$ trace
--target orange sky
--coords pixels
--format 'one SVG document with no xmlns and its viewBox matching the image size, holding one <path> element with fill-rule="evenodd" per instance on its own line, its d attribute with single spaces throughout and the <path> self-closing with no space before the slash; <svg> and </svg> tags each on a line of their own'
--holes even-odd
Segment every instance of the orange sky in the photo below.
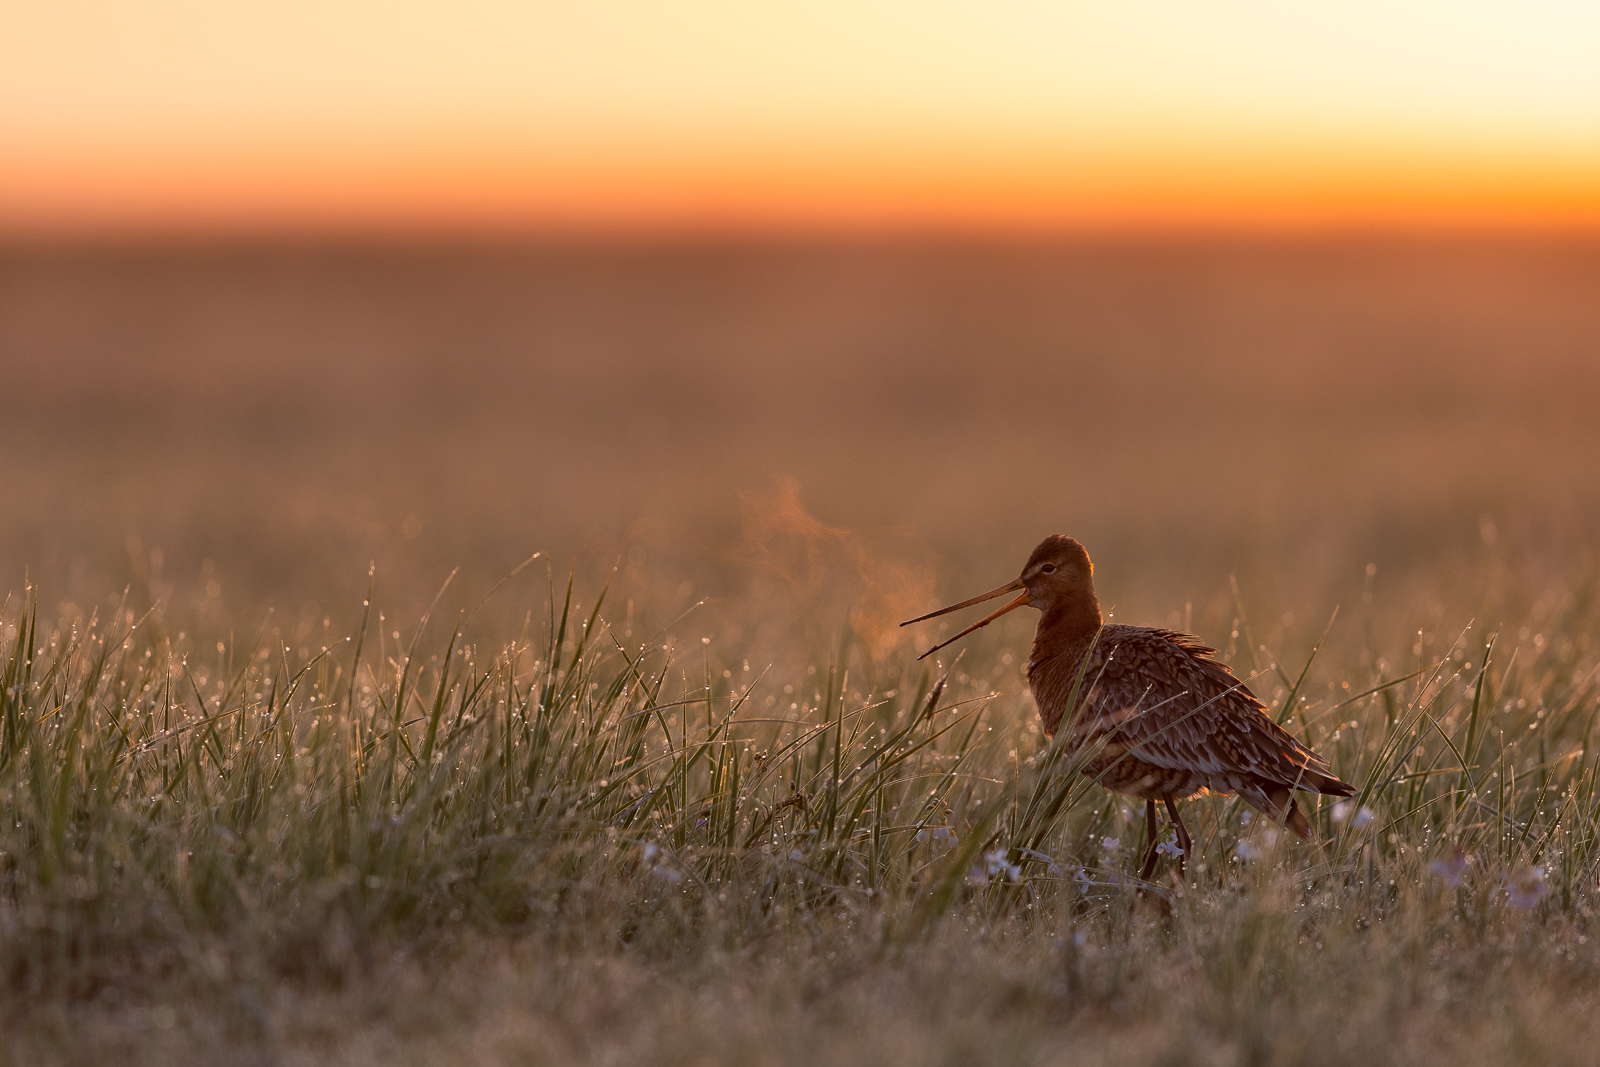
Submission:
<svg viewBox="0 0 1600 1067">
<path fill-rule="evenodd" d="M 1600 4 L 1238 0 L 1095 3 L 658 0 L 392 2 L 55 0 L 7 6 L 0 35 L 0 231 L 631 228 L 971 228 L 1390 225 L 1600 227 Z"/>
</svg>

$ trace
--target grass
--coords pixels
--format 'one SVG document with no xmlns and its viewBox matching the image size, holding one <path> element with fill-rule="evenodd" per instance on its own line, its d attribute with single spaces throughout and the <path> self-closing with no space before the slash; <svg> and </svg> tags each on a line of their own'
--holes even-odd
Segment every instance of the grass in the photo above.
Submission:
<svg viewBox="0 0 1600 1067">
<path fill-rule="evenodd" d="M 1587 939 L 1599 870 L 1596 664 L 1575 640 L 1593 621 L 1577 601 L 1530 649 L 1472 629 L 1414 667 L 1349 674 L 1331 699 L 1311 699 L 1282 671 L 1278 713 L 1360 788 L 1352 802 L 1315 809 L 1323 849 L 1296 844 L 1222 797 L 1186 806 L 1195 845 L 1186 886 L 1166 874 L 1138 898 L 1139 812 L 1080 777 L 1026 720 L 1020 695 L 992 693 L 984 677 L 902 663 L 893 689 L 856 685 L 844 665 L 863 658 L 848 640 L 804 675 L 776 678 L 741 666 L 740 649 L 623 638 L 608 622 L 602 592 L 581 612 L 573 585 L 553 589 L 538 627 L 486 649 L 426 617 L 400 645 L 382 632 L 369 594 L 356 632 L 330 645 L 288 644 L 268 628 L 244 642 L 178 637 L 127 609 L 43 621 L 34 589 L 6 602 L 0 744 L 1 964 L 12 1047 L 35 1053 L 375 1058 L 374 1032 L 398 1042 L 418 1008 L 436 1019 L 399 1058 L 470 1054 L 507 1062 L 572 1055 L 607 1062 L 654 1032 L 660 1060 L 746 1056 L 770 1027 L 831 1036 L 758 1052 L 773 1062 L 1049 1058 L 1068 1045 L 1092 1061 L 1334 1062 L 1356 1054 L 1484 1059 L 1574 1054 L 1589 1033 L 1597 955 Z M 722 1026 L 684 1003 L 702 985 L 755 1013 Z M 627 1025 L 580 1023 L 617 997 L 616 983 L 652 991 L 624 1008 Z M 858 996 L 885 1014 L 840 1047 Z M 324 1013 L 349 998 L 366 1001 L 349 1024 Z M 474 972 L 494 967 L 493 990 L 476 988 Z"/>
<path fill-rule="evenodd" d="M 1224 239 L 449 247 L 0 248 L 0 367 L 14 402 L 0 425 L 0 1059 L 18 1063 L 952 1064 L 1589 1063 L 1598 1037 L 1596 642 L 1598 247 L 1588 239 Z M 1018 611 L 922 664 L 940 621 L 901 631 L 894 623 L 1007 580 L 1041 536 L 1057 530 L 1089 545 L 1113 620 L 1196 632 L 1360 794 L 1311 810 L 1322 848 L 1289 840 L 1224 797 L 1184 805 L 1195 848 L 1183 887 L 1166 864 L 1138 897 L 1142 812 L 1080 777 L 1044 740 L 1020 671 L 1033 621 Z"/>
</svg>

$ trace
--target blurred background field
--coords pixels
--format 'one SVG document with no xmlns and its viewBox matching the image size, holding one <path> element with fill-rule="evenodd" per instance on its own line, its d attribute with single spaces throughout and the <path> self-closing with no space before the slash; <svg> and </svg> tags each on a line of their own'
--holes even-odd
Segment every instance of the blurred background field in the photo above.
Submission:
<svg viewBox="0 0 1600 1067">
<path fill-rule="evenodd" d="M 20 1056 L 312 1061 L 659 1062 L 1348 1062 L 1349 1057 L 1575 1061 L 1593 1016 L 1595 840 L 1595 522 L 1600 519 L 1600 245 L 1573 237 L 1184 238 L 24 243 L 0 251 L 0 502 L 9 663 L 18 670 L 32 585 L 39 667 L 78 638 L 142 622 L 101 683 L 81 649 L 51 681 L 8 681 L 8 713 L 33 731 L 30 761 L 7 734 L 8 888 L 5 1025 Z M 547 673 L 569 724 L 608 723 L 649 705 L 606 640 L 673 662 L 653 700 L 749 698 L 745 715 L 904 725 L 935 676 L 911 658 L 938 635 L 898 621 L 1011 578 L 1041 536 L 1061 530 L 1085 541 L 1115 621 L 1189 629 L 1216 646 L 1277 710 L 1325 629 L 1328 636 L 1287 714 L 1348 780 L 1377 781 L 1361 826 L 1319 810 L 1335 852 L 1274 851 L 1222 800 L 1191 805 L 1207 864 L 1173 926 L 1140 909 L 1115 873 L 1135 868 L 1141 829 L 1121 805 L 1087 792 L 1042 845 L 1058 869 L 1026 868 L 1033 904 L 977 888 L 916 830 L 916 795 L 868 790 L 867 836 L 806 837 L 822 807 L 778 807 L 800 790 L 825 798 L 826 743 L 765 778 L 754 760 L 791 736 L 769 723 L 716 749 L 710 707 L 652 725 L 644 745 L 705 743 L 720 762 L 667 778 L 655 821 L 626 824 L 598 761 L 535 786 L 560 802 L 532 828 L 504 825 L 516 797 L 473 787 L 495 747 L 457 749 L 434 795 L 421 758 L 382 778 L 383 707 L 423 613 L 440 597 L 419 650 L 417 687 L 436 685 L 454 620 L 467 613 L 461 667 L 535 690 Z M 974 847 L 994 828 L 972 801 L 1026 786 L 1041 742 L 1020 671 L 1034 619 L 1020 612 L 970 639 L 933 723 L 982 708 L 978 740 L 942 737 L 933 767 L 971 759 L 934 820 Z M 593 641 L 597 702 L 543 650 L 571 576 L 577 626 L 609 583 Z M 757 878 L 739 857 L 823 869 L 863 895 Z M 753 831 L 780 811 L 791 838 L 735 854 L 705 835 Z M 320 769 L 281 779 L 247 820 L 238 806 L 296 747 Z M 362 852 L 360 826 L 381 809 L 408 835 L 400 852 Z M 372 567 L 373 594 L 363 688 L 347 688 Z M 215 709 L 240 731 L 184 750 L 183 737 Z M 315 684 L 280 706 L 291 675 L 327 647 Z M 928 917 L 934 875 L 954 877 L 947 921 Z M 1017 854 L 967 858 L 1004 884 Z M 469 673 L 444 688 L 474 722 Z M 1347 704 L 1365 689 L 1426 669 L 1419 681 Z M 328 708 L 355 748 L 316 732 Z M 423 752 L 426 706 L 405 736 Z"/>
<path fill-rule="evenodd" d="M 874 642 L 892 616 L 1007 578 L 1044 533 L 1069 531 L 1091 547 L 1105 600 L 1119 620 L 1167 624 L 1188 615 L 1205 636 L 1231 628 L 1231 579 L 1272 605 L 1262 639 L 1308 646 L 1337 604 L 1352 612 L 1377 564 L 1371 608 L 1379 633 L 1513 612 L 1589 572 L 1597 501 L 1600 249 L 1584 239 L 1198 239 L 1057 241 L 625 241 L 535 245 L 450 243 L 14 245 L 0 255 L 0 353 L 7 383 L 0 549 L 13 589 L 30 576 L 46 598 L 90 606 L 123 589 L 218 628 L 253 629 L 265 612 L 352 626 L 371 560 L 391 611 L 415 617 L 454 567 L 463 603 L 535 550 L 594 585 L 616 566 L 636 609 L 664 619 L 708 596 L 707 632 L 736 628 L 756 659 L 782 656 L 807 611 L 826 632 L 864 596 Z"/>
</svg>

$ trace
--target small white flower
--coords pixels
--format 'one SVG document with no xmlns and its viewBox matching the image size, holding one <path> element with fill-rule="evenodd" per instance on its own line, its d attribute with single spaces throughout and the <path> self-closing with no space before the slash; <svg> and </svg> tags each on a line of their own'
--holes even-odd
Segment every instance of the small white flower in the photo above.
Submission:
<svg viewBox="0 0 1600 1067">
<path fill-rule="evenodd" d="M 1235 855 L 1238 859 L 1247 861 L 1258 858 L 1263 852 L 1260 848 L 1248 840 L 1241 840 L 1236 844 Z"/>
<path fill-rule="evenodd" d="M 1507 882 L 1506 891 L 1509 902 L 1519 907 L 1530 908 L 1536 907 L 1547 893 L 1549 888 L 1544 879 L 1544 867 L 1540 865 L 1520 873 Z"/>
<path fill-rule="evenodd" d="M 953 836 L 949 828 L 945 827 L 939 827 L 932 830 L 932 836 L 934 840 L 953 840 Z"/>
<path fill-rule="evenodd" d="M 1020 865 L 1013 864 L 1006 867 L 1006 874 L 1011 881 L 1015 882 L 1020 880 L 1022 871 Z"/>
<path fill-rule="evenodd" d="M 922 843 L 928 840 L 928 830 L 919 830 L 915 836 L 916 843 Z"/>
<path fill-rule="evenodd" d="M 794 862 L 801 862 L 803 859 L 803 853 L 798 849 L 793 849 L 789 855 L 789 859 Z"/>
<path fill-rule="evenodd" d="M 1430 865 L 1430 871 L 1453 889 L 1463 884 L 1472 858 L 1458 847 L 1447 857 L 1435 860 Z"/>
<path fill-rule="evenodd" d="M 646 863 L 651 863 L 660 852 L 659 848 L 656 844 L 648 843 L 643 846 L 642 853 L 642 860 Z"/>
<path fill-rule="evenodd" d="M 658 865 L 653 868 L 652 873 L 661 878 L 666 882 L 675 884 L 681 880 L 682 876 L 681 872 L 669 867 L 662 865 Z"/>
<path fill-rule="evenodd" d="M 1109 850 L 1116 849 L 1120 844 L 1120 838 L 1104 837 L 1101 841 L 1102 848 Z"/>
<path fill-rule="evenodd" d="M 1360 829 L 1372 822 L 1375 816 L 1374 812 L 1368 807 L 1362 806 L 1351 821 L 1352 828 L 1356 829 Z"/>
<path fill-rule="evenodd" d="M 1334 822 L 1342 825 L 1350 816 L 1354 807 L 1353 802 L 1348 800 L 1342 800 L 1337 802 L 1333 805 L 1331 815 Z"/>
<path fill-rule="evenodd" d="M 1156 849 L 1157 853 L 1175 857 L 1184 855 L 1184 850 L 1173 841 L 1164 840 L 1157 845 Z"/>
</svg>

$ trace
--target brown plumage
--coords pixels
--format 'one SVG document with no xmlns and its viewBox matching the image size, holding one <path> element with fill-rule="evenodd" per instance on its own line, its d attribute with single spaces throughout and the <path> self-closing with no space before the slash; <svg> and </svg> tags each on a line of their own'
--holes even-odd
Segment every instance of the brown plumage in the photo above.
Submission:
<svg viewBox="0 0 1600 1067">
<path fill-rule="evenodd" d="M 1260 700 L 1198 638 L 1166 629 L 1104 624 L 1093 586 L 1093 566 L 1082 544 L 1069 537 L 1054 534 L 1036 547 L 1018 579 L 1006 586 L 912 621 L 917 622 L 1020 589 L 1019 596 L 924 656 L 1018 607 L 1031 606 L 1042 611 L 1026 673 L 1048 736 L 1060 730 L 1075 689 L 1081 696 L 1065 742 L 1069 752 L 1089 752 L 1083 771 L 1111 791 L 1145 799 L 1148 846 L 1140 876 L 1147 880 L 1156 865 L 1156 801 L 1164 804 L 1178 837 L 1180 871 L 1191 844 L 1175 803 L 1209 792 L 1238 794 L 1248 805 L 1283 823 L 1302 838 L 1311 838 L 1310 825 L 1292 797 L 1295 790 L 1349 797 L 1355 789 L 1332 774 L 1327 763 L 1273 721 Z"/>
</svg>

